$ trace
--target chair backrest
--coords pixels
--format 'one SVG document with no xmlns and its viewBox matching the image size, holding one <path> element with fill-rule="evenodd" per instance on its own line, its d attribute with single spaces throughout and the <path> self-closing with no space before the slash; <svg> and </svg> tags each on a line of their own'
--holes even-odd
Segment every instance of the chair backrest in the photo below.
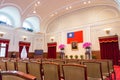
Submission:
<svg viewBox="0 0 120 80">
<path fill-rule="evenodd" d="M 60 80 L 60 68 L 59 64 L 51 62 L 45 62 L 47 63 L 42 63 L 44 76 L 44 80 Z"/>
<path fill-rule="evenodd" d="M 75 65 L 71 64 L 64 64 L 63 66 L 62 64 L 63 72 L 64 80 L 87 80 L 87 77 L 86 66 L 75 64 L 77 65 L 73 64 Z"/>
<path fill-rule="evenodd" d="M 6 62 L 2 61 L 0 61 L 0 68 L 1 70 L 5 70 L 6 72 Z"/>
<path fill-rule="evenodd" d="M 79 60 L 77 59 L 66 59 L 66 63 L 71 63 L 80 64 Z"/>
<path fill-rule="evenodd" d="M 108 76 L 110 77 L 110 74 L 109 63 L 107 60 L 97 60 L 97 62 L 100 62 L 102 67 L 102 72 L 103 76 L 109 77 Z"/>
<path fill-rule="evenodd" d="M 52 62 L 53 59 L 41 59 L 42 64 L 43 63 L 48 62 Z"/>
<path fill-rule="evenodd" d="M 29 63 L 25 62 L 19 61 L 15 64 L 17 65 L 17 70 L 25 73 L 28 73 L 27 64 Z"/>
<path fill-rule="evenodd" d="M 62 65 L 66 63 L 65 62 L 64 60 L 53 60 L 53 62 L 58 63 L 60 66 L 60 76 L 63 77 L 63 74 Z"/>
<path fill-rule="evenodd" d="M 42 76 L 41 67 L 41 63 L 37 62 L 29 62 L 28 65 L 28 73 L 34 76 L 36 76 L 37 80 L 42 80 Z"/>
<path fill-rule="evenodd" d="M 16 62 L 12 61 L 6 61 L 7 70 L 16 70 Z"/>
<path fill-rule="evenodd" d="M 94 80 L 94 78 L 98 79 L 96 78 L 100 79 L 99 78 L 102 80 L 103 80 L 102 71 L 102 67 L 100 62 L 94 62 L 90 61 L 90 62 L 87 61 L 82 63 L 85 65 L 86 65 L 87 69 L 87 76 L 92 79 L 93 77 L 93 80 Z"/>
<path fill-rule="evenodd" d="M 113 62 L 113 61 L 109 59 L 105 60 L 109 62 L 109 66 L 110 72 L 113 72 L 114 71 Z"/>
</svg>

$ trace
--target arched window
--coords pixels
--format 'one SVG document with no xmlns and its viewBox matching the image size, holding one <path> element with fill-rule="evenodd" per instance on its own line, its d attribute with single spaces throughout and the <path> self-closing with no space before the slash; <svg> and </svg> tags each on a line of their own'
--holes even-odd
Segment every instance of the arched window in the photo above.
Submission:
<svg viewBox="0 0 120 80">
<path fill-rule="evenodd" d="M 26 30 L 33 32 L 33 25 L 28 21 L 24 21 L 23 24 L 23 28 Z"/>
<path fill-rule="evenodd" d="M 23 24 L 23 28 L 28 31 L 35 32 L 39 32 L 40 30 L 40 21 L 38 17 L 34 16 L 33 17 L 29 17 L 24 20 Z"/>
<path fill-rule="evenodd" d="M 17 27 L 21 26 L 21 18 L 20 11 L 17 7 L 13 6 L 7 6 L 0 9 L 0 24 L 10 25 L 10 26 L 14 28 Z"/>
<path fill-rule="evenodd" d="M 0 13 L 0 24 L 11 25 L 12 25 L 12 20 L 9 18 L 11 17 L 6 14 L 2 13 Z"/>
</svg>

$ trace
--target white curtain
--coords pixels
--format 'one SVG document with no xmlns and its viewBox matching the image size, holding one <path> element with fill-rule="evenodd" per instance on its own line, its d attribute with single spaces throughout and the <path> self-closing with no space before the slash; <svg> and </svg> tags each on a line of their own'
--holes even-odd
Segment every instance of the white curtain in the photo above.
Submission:
<svg viewBox="0 0 120 80">
<path fill-rule="evenodd" d="M 26 46 L 23 46 L 23 48 L 21 52 L 21 58 L 23 59 L 27 58 L 27 55 Z"/>
</svg>

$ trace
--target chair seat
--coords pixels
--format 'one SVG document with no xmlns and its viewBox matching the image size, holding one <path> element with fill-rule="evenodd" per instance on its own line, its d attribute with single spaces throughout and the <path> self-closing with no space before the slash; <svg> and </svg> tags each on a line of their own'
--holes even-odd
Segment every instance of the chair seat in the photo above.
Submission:
<svg viewBox="0 0 120 80">
<path fill-rule="evenodd" d="M 102 80 L 101 78 L 98 78 L 88 77 L 88 80 Z M 103 76 L 103 79 L 104 80 L 106 80 L 107 77 L 105 76 Z"/>
<path fill-rule="evenodd" d="M 109 75 L 109 73 L 103 73 L 103 75 L 108 77 Z"/>
<path fill-rule="evenodd" d="M 88 80 L 103 80 L 100 78 L 96 78 L 88 77 Z"/>
</svg>

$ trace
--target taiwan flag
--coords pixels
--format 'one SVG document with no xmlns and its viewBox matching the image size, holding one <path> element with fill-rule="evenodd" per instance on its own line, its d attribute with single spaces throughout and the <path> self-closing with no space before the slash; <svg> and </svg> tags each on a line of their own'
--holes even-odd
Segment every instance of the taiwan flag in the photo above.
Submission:
<svg viewBox="0 0 120 80">
<path fill-rule="evenodd" d="M 82 43 L 83 41 L 83 31 L 78 31 L 74 32 L 71 32 L 67 33 L 67 44 L 71 44 L 71 42 L 75 42 Z"/>
</svg>

